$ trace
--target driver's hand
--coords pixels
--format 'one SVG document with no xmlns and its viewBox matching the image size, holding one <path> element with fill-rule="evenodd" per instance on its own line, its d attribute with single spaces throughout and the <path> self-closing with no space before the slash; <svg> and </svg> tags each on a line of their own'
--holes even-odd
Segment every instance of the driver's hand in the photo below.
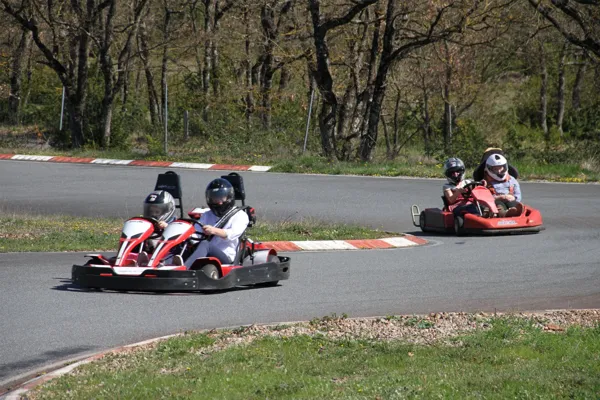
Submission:
<svg viewBox="0 0 600 400">
<path fill-rule="evenodd" d="M 218 229 L 213 226 L 208 225 L 204 225 L 202 228 L 203 231 L 205 235 L 209 236 L 215 234 L 215 229 Z"/>
<path fill-rule="evenodd" d="M 503 197 L 508 201 L 514 201 L 516 199 L 515 196 L 511 195 L 512 194 L 508 194 Z"/>
<path fill-rule="evenodd" d="M 165 229 L 168 225 L 168 223 L 164 221 L 160 221 L 159 220 L 158 225 L 161 229 Z"/>
</svg>

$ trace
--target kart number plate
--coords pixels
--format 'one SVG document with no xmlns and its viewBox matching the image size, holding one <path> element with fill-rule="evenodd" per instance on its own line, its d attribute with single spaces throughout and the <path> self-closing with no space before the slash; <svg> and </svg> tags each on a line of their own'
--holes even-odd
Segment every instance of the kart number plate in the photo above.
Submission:
<svg viewBox="0 0 600 400">
<path fill-rule="evenodd" d="M 517 221 L 511 220 L 500 220 L 497 224 L 498 226 L 515 225 L 517 224 Z"/>
<path fill-rule="evenodd" d="M 131 275 L 138 276 L 142 274 L 146 269 L 147 268 L 131 267 L 113 267 L 113 270 L 116 274 L 121 275 Z"/>
</svg>

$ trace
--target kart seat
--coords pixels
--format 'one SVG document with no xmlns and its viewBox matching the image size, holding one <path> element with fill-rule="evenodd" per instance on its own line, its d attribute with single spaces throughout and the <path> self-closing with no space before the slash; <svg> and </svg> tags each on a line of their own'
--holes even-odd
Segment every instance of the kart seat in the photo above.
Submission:
<svg viewBox="0 0 600 400">
<path fill-rule="evenodd" d="M 256 216 L 254 208 L 245 204 L 245 199 L 246 195 L 242 176 L 235 172 L 233 172 L 226 175 L 220 177 L 224 179 L 231 183 L 234 189 L 235 196 L 235 200 L 240 200 L 242 203 L 242 208 L 247 214 L 249 218 L 249 223 L 248 227 L 252 227 L 256 222 Z"/>
<path fill-rule="evenodd" d="M 163 174 L 159 174 L 157 180 L 154 190 L 164 190 L 170 193 L 176 201 L 176 208 L 179 208 L 180 212 L 180 218 L 183 218 L 182 197 L 182 191 L 180 181 L 180 176 L 176 172 L 172 171 L 168 171 Z"/>
</svg>

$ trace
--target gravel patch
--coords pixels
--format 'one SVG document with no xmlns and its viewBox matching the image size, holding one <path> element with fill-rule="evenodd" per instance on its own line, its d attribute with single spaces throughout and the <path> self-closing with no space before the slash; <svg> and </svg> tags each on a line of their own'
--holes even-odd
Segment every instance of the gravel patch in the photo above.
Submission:
<svg viewBox="0 0 600 400">
<path fill-rule="evenodd" d="M 592 327 L 600 325 L 600 309 L 587 309 L 585 310 L 559 310 L 536 312 L 502 313 L 434 313 L 427 315 L 407 315 L 367 318 L 326 317 L 307 322 L 273 325 L 251 325 L 229 330 L 212 330 L 207 334 L 217 340 L 212 346 L 198 350 L 198 354 L 207 354 L 214 351 L 218 351 L 234 345 L 244 345 L 264 336 L 281 337 L 289 337 L 297 335 L 320 335 L 331 339 L 398 340 L 415 344 L 428 345 L 477 330 L 490 329 L 495 318 L 517 318 L 530 321 L 535 326 L 549 333 L 559 333 L 571 326 Z"/>
</svg>

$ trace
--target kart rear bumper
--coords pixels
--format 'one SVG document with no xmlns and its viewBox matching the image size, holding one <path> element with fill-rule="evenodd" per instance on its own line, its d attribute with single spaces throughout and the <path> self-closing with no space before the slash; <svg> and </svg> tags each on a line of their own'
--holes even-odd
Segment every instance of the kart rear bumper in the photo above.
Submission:
<svg viewBox="0 0 600 400">
<path fill-rule="evenodd" d="M 116 274 L 111 267 L 95 267 L 76 265 L 72 265 L 72 277 L 73 283 L 81 287 L 123 291 L 177 292 L 187 291 L 220 290 L 228 289 L 238 286 L 250 285 L 280 281 L 288 279 L 290 272 L 290 257 L 280 257 L 280 263 L 271 262 L 237 268 L 232 269 L 225 277 L 218 279 L 210 279 L 203 271 L 184 270 L 171 270 L 149 269 L 138 276 Z"/>
</svg>

